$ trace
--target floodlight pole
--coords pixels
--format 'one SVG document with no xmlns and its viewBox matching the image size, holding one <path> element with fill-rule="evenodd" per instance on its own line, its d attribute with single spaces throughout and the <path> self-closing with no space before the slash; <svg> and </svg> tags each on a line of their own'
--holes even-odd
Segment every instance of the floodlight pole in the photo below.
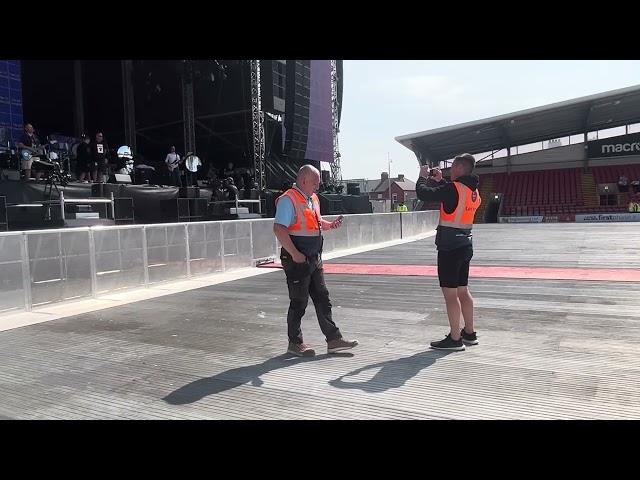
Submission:
<svg viewBox="0 0 640 480">
<path fill-rule="evenodd" d="M 389 152 L 388 155 L 388 173 L 389 179 L 388 177 L 389 186 L 388 191 L 389 191 L 390 211 L 391 213 L 392 209 L 392 202 L 391 183 L 391 166 L 390 166 L 392 161 L 389 156 Z"/>
</svg>

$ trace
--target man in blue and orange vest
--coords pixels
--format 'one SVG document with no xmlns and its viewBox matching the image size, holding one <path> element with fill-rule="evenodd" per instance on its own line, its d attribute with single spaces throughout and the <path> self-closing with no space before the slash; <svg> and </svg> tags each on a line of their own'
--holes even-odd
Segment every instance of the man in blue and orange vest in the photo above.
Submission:
<svg viewBox="0 0 640 480">
<path fill-rule="evenodd" d="M 301 327 L 301 322 L 306 310 L 310 296 L 314 304 L 320 328 L 327 340 L 327 353 L 334 353 L 352 348 L 358 345 L 358 340 L 345 340 L 332 318 L 332 307 L 325 281 L 321 255 L 323 243 L 322 230 L 339 228 L 342 224 L 342 216 L 332 222 L 321 219 L 319 200 L 316 194 L 320 184 L 320 171 L 311 165 L 305 165 L 299 170 L 295 185 L 276 199 L 276 211 L 273 230 L 282 247 L 281 254 L 281 263 L 286 276 L 290 302 L 287 318 L 289 344 L 287 352 L 294 355 L 307 357 L 316 355 L 314 349 L 304 342 Z"/>
<path fill-rule="evenodd" d="M 479 180 L 477 175 L 472 175 L 475 165 L 475 158 L 470 154 L 466 153 L 455 157 L 450 170 L 451 183 L 444 180 L 440 169 L 421 166 L 420 177 L 416 183 L 416 192 L 418 199 L 427 202 L 440 202 L 440 218 L 435 241 L 438 252 L 437 266 L 439 282 L 445 300 L 450 329 L 450 333 L 441 341 L 431 342 L 431 348 L 445 350 L 464 350 L 466 345 L 476 345 L 478 341 L 474 326 L 474 302 L 468 288 L 470 261 L 473 255 L 472 231 L 475 214 L 481 203 L 478 187 Z M 464 319 L 464 327 L 460 330 L 460 320 L 461 312 Z"/>
</svg>

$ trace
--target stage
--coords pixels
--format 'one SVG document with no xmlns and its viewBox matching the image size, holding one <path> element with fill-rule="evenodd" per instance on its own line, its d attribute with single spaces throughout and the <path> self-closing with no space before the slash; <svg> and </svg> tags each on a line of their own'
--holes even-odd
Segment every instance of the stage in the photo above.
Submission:
<svg viewBox="0 0 640 480">
<path fill-rule="evenodd" d="M 67 199 L 89 199 L 97 197 L 109 197 L 112 192 L 115 199 L 130 198 L 133 202 L 133 224 L 149 224 L 182 221 L 178 216 L 178 198 L 200 199 L 189 203 L 194 204 L 197 211 L 193 217 L 200 220 L 214 220 L 237 219 L 241 217 L 223 212 L 223 205 L 217 205 L 218 210 L 211 208 L 213 189 L 209 186 L 194 188 L 180 190 L 175 186 L 119 184 L 108 183 L 104 184 L 86 184 L 74 182 L 51 188 L 50 199 L 48 195 L 49 185 L 45 182 L 0 181 L 0 196 L 6 197 L 6 206 L 17 205 L 36 204 L 49 200 L 59 200 L 58 191 Z M 358 195 L 319 194 L 322 215 L 371 213 L 371 205 L 367 195 Z M 275 199 L 284 192 L 273 190 L 267 190 L 264 197 L 265 200 L 261 210 L 261 216 L 271 218 L 275 216 Z M 60 228 L 61 224 L 57 223 L 47 227 L 43 226 L 38 228 Z M 249 212 L 258 212 L 256 205 L 249 205 Z M 258 191 L 252 191 L 252 198 L 258 199 Z M 243 199 L 244 191 L 240 190 L 238 198 Z M 227 209 L 235 205 L 226 203 Z M 9 230 L 13 230 L 10 220 Z"/>
<path fill-rule="evenodd" d="M 179 188 L 170 186 L 135 185 L 121 184 L 102 184 L 114 190 L 114 198 L 132 198 L 134 207 L 136 223 L 158 223 L 167 221 L 160 206 L 164 200 L 176 200 L 179 195 Z M 16 204 L 38 203 L 48 199 L 45 190 L 46 182 L 2 181 L 0 185 L 0 196 L 5 196 L 7 205 Z M 99 185 L 71 182 L 65 186 L 57 185 L 58 191 L 62 193 L 66 199 L 86 199 L 98 196 L 93 194 L 93 189 Z M 207 198 L 207 203 L 211 201 L 212 190 L 200 188 L 199 193 L 200 198 Z M 51 193 L 51 200 L 60 199 L 54 186 Z"/>
</svg>

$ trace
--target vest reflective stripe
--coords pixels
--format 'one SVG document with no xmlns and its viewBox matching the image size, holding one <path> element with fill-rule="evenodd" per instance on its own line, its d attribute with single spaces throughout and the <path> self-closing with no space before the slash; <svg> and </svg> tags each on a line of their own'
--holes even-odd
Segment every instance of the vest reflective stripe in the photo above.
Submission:
<svg viewBox="0 0 640 480">
<path fill-rule="evenodd" d="M 458 182 L 453 182 L 458 192 L 459 200 L 455 211 L 450 214 L 445 213 L 443 204 L 441 205 L 440 212 L 440 218 L 439 225 L 458 229 L 469 230 L 473 229 L 473 222 L 475 214 L 481 203 L 481 199 L 477 190 L 473 191 L 476 195 L 476 201 L 473 200 L 473 194 L 469 195 L 469 189 L 465 186 Z"/>
<path fill-rule="evenodd" d="M 318 221 L 317 208 L 320 202 L 314 193 L 311 198 L 315 209 L 310 209 L 307 200 L 300 192 L 292 188 L 276 199 L 276 205 L 281 198 L 286 196 L 290 199 L 296 212 L 296 222 L 288 227 L 289 234 L 293 236 L 310 237 L 317 237 L 321 235 L 321 229 Z"/>
</svg>

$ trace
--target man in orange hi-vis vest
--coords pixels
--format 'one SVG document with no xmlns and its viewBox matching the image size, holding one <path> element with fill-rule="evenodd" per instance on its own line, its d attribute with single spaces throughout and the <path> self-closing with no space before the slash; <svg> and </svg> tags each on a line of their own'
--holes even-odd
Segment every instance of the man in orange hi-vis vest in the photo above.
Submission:
<svg viewBox="0 0 640 480">
<path fill-rule="evenodd" d="M 441 341 L 431 342 L 431 348 L 445 350 L 464 350 L 466 345 L 476 345 L 478 341 L 474 326 L 474 302 L 468 288 L 470 261 L 473 255 L 472 231 L 475 214 L 481 203 L 478 187 L 479 180 L 477 175 L 472 175 L 475 165 L 475 158 L 470 154 L 466 153 L 455 157 L 450 170 L 451 183 L 444 180 L 439 168 L 430 169 L 427 165 L 420 168 L 420 177 L 416 184 L 416 192 L 418 199 L 427 202 L 440 202 L 440 218 L 435 241 L 438 252 L 437 266 L 439 282 L 445 300 L 450 329 L 449 334 Z M 460 320 L 461 312 L 464 319 L 464 327 L 460 329 Z"/>
<path fill-rule="evenodd" d="M 295 185 L 276 199 L 276 211 L 273 230 L 282 247 L 281 254 L 281 263 L 286 276 L 290 302 L 287 316 L 288 334 L 289 342 L 287 352 L 294 355 L 307 357 L 316 355 L 314 349 L 303 341 L 301 322 L 306 310 L 310 296 L 314 304 L 320 328 L 327 340 L 327 353 L 334 353 L 352 348 L 358 345 L 358 340 L 348 340 L 344 338 L 332 318 L 332 308 L 325 280 L 321 255 L 323 242 L 322 230 L 339 228 L 342 224 L 342 216 L 332 222 L 327 221 L 321 218 L 319 200 L 316 194 L 320 184 L 321 173 L 311 165 L 305 165 L 299 170 Z"/>
</svg>

